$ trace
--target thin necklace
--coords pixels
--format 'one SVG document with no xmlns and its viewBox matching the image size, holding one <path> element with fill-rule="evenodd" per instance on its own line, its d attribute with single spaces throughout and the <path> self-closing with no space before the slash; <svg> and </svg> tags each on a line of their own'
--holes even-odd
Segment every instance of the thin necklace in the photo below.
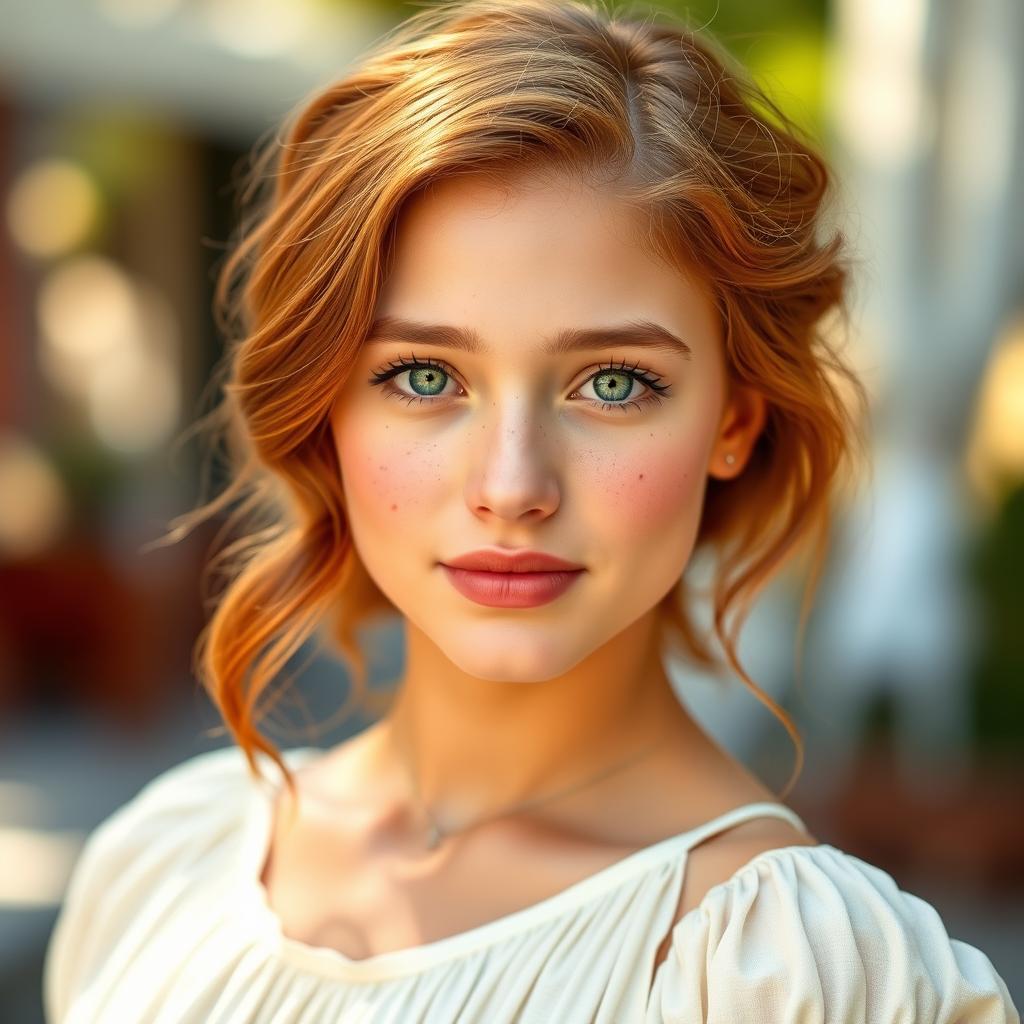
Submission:
<svg viewBox="0 0 1024 1024">
<path fill-rule="evenodd" d="M 402 757 L 403 769 L 410 781 L 416 803 L 423 812 L 430 824 L 426 841 L 427 849 L 435 850 L 443 838 L 466 831 L 471 828 L 500 817 L 509 816 L 523 810 L 568 794 L 591 785 L 623 769 L 647 756 L 668 739 L 667 727 L 662 736 L 653 743 L 620 762 L 615 763 L 598 774 L 552 794 L 547 794 L 511 806 L 458 827 L 442 827 L 432 814 L 422 799 L 416 778 L 411 766 L 413 760 Z"/>
</svg>

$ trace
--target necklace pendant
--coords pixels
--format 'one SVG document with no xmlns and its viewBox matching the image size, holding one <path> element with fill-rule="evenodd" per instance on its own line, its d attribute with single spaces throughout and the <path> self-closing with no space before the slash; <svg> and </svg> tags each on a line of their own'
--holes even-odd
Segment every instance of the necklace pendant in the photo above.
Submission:
<svg viewBox="0 0 1024 1024">
<path fill-rule="evenodd" d="M 442 836 L 435 823 L 431 823 L 429 829 L 427 839 L 427 848 L 431 850 L 436 849 L 441 840 Z"/>
</svg>

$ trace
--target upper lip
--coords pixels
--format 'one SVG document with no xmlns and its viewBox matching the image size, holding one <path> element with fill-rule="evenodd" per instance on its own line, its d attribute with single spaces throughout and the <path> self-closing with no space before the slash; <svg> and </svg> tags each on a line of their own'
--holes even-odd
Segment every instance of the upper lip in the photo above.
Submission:
<svg viewBox="0 0 1024 1024">
<path fill-rule="evenodd" d="M 522 549 L 515 550 L 490 548 L 473 551 L 442 562 L 449 567 L 483 571 L 502 572 L 559 571 L 583 569 L 582 566 L 546 553 Z"/>
</svg>

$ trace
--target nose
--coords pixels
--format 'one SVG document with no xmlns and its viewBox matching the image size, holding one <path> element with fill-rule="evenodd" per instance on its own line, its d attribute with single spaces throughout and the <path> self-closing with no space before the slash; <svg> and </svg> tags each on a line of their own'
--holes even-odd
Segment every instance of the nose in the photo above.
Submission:
<svg viewBox="0 0 1024 1024">
<path fill-rule="evenodd" d="M 482 422 L 479 450 L 473 455 L 473 463 L 466 485 L 466 502 L 475 515 L 513 521 L 523 518 L 542 519 L 552 515 L 560 504 L 560 484 L 553 454 L 558 445 L 545 422 L 530 413 L 527 402 L 514 399 L 503 412 Z"/>
</svg>

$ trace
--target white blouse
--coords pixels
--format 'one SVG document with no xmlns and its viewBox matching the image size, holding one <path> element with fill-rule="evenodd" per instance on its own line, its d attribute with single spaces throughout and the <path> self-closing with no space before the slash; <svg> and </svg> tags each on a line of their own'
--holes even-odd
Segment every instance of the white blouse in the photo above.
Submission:
<svg viewBox="0 0 1024 1024">
<path fill-rule="evenodd" d="M 657 948 L 672 922 L 691 846 L 727 827 L 770 814 L 805 826 L 792 810 L 776 802 L 749 803 L 687 832 L 647 846 L 538 903 L 456 935 L 359 960 L 285 936 L 259 879 L 270 841 L 277 782 L 252 780 L 242 750 L 232 746 L 196 755 L 158 776 L 91 833 L 77 861 L 45 956 L 43 992 L 48 1024 L 419 1024 L 597 1024 L 1020 1024 L 1007 987 L 983 952 L 950 936 L 932 905 L 899 888 L 887 872 L 827 844 L 778 848 L 761 853 L 707 893 L 672 929 L 671 952 L 650 981 Z M 310 746 L 282 752 L 291 769 L 324 752 Z M 281 774 L 267 757 L 268 773 Z"/>
</svg>

